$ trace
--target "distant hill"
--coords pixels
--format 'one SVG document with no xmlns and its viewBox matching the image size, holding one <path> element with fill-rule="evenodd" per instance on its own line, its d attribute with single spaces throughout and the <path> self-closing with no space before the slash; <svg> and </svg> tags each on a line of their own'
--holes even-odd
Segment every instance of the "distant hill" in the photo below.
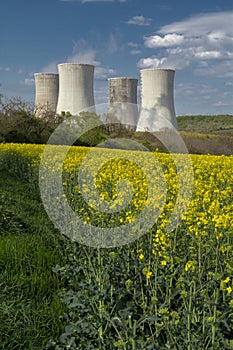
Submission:
<svg viewBox="0 0 233 350">
<path fill-rule="evenodd" d="M 211 154 L 220 155 L 222 154 L 229 155 L 233 154 L 233 115 L 213 115 L 215 116 L 207 115 L 200 115 L 196 116 L 181 116 L 177 117 L 178 125 L 180 134 L 184 140 L 187 147 L 190 153 L 207 154 Z"/>
<path fill-rule="evenodd" d="M 184 141 L 189 152 L 195 154 L 229 155 L 233 155 L 233 115 L 217 115 L 211 116 L 199 115 L 197 116 L 181 116 L 177 117 L 179 132 L 180 135 Z M 167 152 L 167 151 L 163 144 L 156 138 L 156 133 L 140 132 L 133 133 L 120 131 L 121 132 L 111 133 L 111 138 L 125 137 L 126 141 L 118 140 L 112 140 L 109 144 L 105 142 L 105 147 L 114 148 L 122 148 L 135 149 L 135 145 L 127 141 L 127 139 L 135 140 L 143 145 L 151 151 L 157 150 L 161 152 Z"/>
<path fill-rule="evenodd" d="M 181 116 L 177 117 L 178 125 L 180 131 L 185 131 L 189 132 L 209 134 L 222 135 L 226 135 L 233 136 L 233 115 L 213 115 L 215 116 L 207 115 L 208 116 L 202 115 L 196 116 Z"/>
</svg>

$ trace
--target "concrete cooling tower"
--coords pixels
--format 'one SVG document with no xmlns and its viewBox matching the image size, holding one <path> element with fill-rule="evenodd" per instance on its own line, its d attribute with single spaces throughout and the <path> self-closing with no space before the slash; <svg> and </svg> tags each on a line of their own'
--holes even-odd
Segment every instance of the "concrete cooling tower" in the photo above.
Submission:
<svg viewBox="0 0 233 350">
<path fill-rule="evenodd" d="M 48 73 L 36 73 L 34 74 L 35 80 L 35 114 L 37 117 L 41 117 L 46 116 L 46 112 L 51 112 L 56 113 L 57 104 L 58 98 L 59 83 L 59 79 L 58 74 Z"/>
<path fill-rule="evenodd" d="M 65 63 L 58 65 L 59 77 L 59 95 L 57 109 L 57 113 L 60 114 L 63 112 L 69 112 L 73 115 L 77 115 L 81 111 L 86 109 L 89 107 L 94 106 L 93 81 L 94 73 L 94 66 L 87 64 Z"/>
<path fill-rule="evenodd" d="M 108 79 L 109 99 L 108 113 L 109 115 L 110 121 L 118 121 L 123 124 L 130 129 L 136 129 L 136 127 L 138 120 L 137 94 L 137 84 L 138 80 L 133 78 L 118 77 L 120 78 L 112 78 Z"/>
<path fill-rule="evenodd" d="M 137 131 L 150 131 L 148 132 L 158 131 L 166 129 L 178 129 L 174 105 L 174 96 L 173 92 L 174 88 L 174 79 L 175 71 L 170 69 L 159 69 L 144 69 L 140 71 L 141 75 L 141 102 L 139 120 L 137 127 Z"/>
</svg>

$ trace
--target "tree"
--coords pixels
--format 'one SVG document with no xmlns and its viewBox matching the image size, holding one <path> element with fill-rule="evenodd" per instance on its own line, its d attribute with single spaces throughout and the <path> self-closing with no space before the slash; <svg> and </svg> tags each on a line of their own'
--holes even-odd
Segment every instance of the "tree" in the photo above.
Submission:
<svg viewBox="0 0 233 350">
<path fill-rule="evenodd" d="M 0 142 L 39 143 L 46 143 L 50 135 L 56 127 L 60 121 L 60 117 L 55 118 L 51 113 L 46 115 L 45 118 L 36 118 L 34 114 L 34 106 L 26 102 L 19 97 L 13 97 L 9 99 L 5 99 L 1 101 L 0 124 Z"/>
<path fill-rule="evenodd" d="M 77 116 L 73 116 L 68 112 L 62 114 L 64 118 L 64 121 L 59 129 L 57 130 L 52 142 L 55 144 L 64 144 L 68 145 L 75 144 L 73 145 L 91 146 L 95 146 L 100 143 L 106 140 L 106 136 L 104 134 L 103 124 L 100 119 L 100 118 L 96 113 L 92 112 L 82 112 Z"/>
</svg>

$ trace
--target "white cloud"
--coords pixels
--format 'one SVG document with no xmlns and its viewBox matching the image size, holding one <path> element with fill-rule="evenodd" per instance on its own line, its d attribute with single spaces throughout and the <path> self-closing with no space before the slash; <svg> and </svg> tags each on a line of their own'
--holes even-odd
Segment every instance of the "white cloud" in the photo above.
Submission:
<svg viewBox="0 0 233 350">
<path fill-rule="evenodd" d="M 143 69 L 146 68 L 155 68 L 161 66 L 166 62 L 167 62 L 167 59 L 164 57 L 160 59 L 154 56 L 151 57 L 140 59 L 137 65 L 138 67 Z"/>
<path fill-rule="evenodd" d="M 184 41 L 184 37 L 183 35 L 173 34 L 168 34 L 163 37 L 159 36 L 160 35 L 155 35 L 148 37 L 145 38 L 145 46 L 149 48 L 165 47 L 169 47 L 179 45 L 183 43 Z"/>
<path fill-rule="evenodd" d="M 95 69 L 95 78 L 98 79 L 102 80 L 107 79 L 107 78 L 116 74 L 116 70 L 110 68 L 105 66 L 97 66 Z"/>
<path fill-rule="evenodd" d="M 212 32 L 221 32 L 225 35 L 227 33 L 232 33 L 232 28 L 233 12 L 229 11 L 223 12 L 218 12 L 202 14 L 196 15 L 184 20 L 179 22 L 175 22 L 168 25 L 163 26 L 158 32 L 161 34 L 173 33 L 182 34 L 193 37 L 198 36 L 203 36 L 204 34 L 208 35 Z"/>
<path fill-rule="evenodd" d="M 203 60 L 216 59 L 222 58 L 222 54 L 221 52 L 216 50 L 208 51 L 207 51 L 203 49 L 203 51 L 193 53 L 195 57 Z"/>
<path fill-rule="evenodd" d="M 131 18 L 131 19 L 127 21 L 127 24 L 131 24 L 141 26 L 147 26 L 151 25 L 152 19 L 150 18 L 145 18 L 145 17 L 141 15 L 139 16 L 135 16 Z"/>
<path fill-rule="evenodd" d="M 140 45 L 138 43 L 132 42 L 130 42 L 126 45 L 131 48 L 130 53 L 132 55 L 137 55 L 141 53 Z"/>
<path fill-rule="evenodd" d="M 151 57 L 143 58 L 137 63 L 139 67 L 149 66 L 158 67 L 172 67 L 176 69 L 184 69 L 191 66 L 197 74 L 206 75 L 214 75 L 220 77 L 229 77 L 233 75 L 233 28 L 232 24 L 233 20 L 233 12 L 227 11 L 225 12 L 219 12 L 202 14 L 194 16 L 179 22 L 175 22 L 160 28 L 158 32 L 153 35 L 144 38 L 145 47 L 154 49 L 155 51 Z"/>
<path fill-rule="evenodd" d="M 232 60 L 223 60 L 221 61 L 216 63 L 215 61 L 212 62 L 203 67 L 201 66 L 197 67 L 194 71 L 196 74 L 204 76 L 212 76 L 220 78 L 233 78 L 233 64 Z"/>
<path fill-rule="evenodd" d="M 69 56 L 68 56 L 66 61 L 72 63 L 80 63 L 89 64 L 98 65 L 101 63 L 96 60 L 96 51 L 92 49 L 89 49 L 82 51 L 82 49 L 81 49 Z"/>
</svg>

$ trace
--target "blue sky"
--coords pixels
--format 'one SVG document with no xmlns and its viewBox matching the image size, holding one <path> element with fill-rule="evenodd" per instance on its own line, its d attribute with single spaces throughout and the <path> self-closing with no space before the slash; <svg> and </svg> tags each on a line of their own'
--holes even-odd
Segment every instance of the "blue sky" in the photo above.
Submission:
<svg viewBox="0 0 233 350">
<path fill-rule="evenodd" d="M 19 96 L 30 102 L 34 102 L 34 72 L 56 72 L 57 64 L 65 62 L 90 63 L 95 64 L 95 103 L 107 102 L 107 78 L 121 76 L 140 78 L 140 69 L 153 67 L 172 68 L 176 70 L 175 81 L 175 105 L 177 115 L 192 114 L 215 114 L 224 113 L 233 114 L 233 6 L 230 0 L 125 0 L 2 0 L 0 10 L 0 77 L 1 91 L 6 97 Z"/>
</svg>

